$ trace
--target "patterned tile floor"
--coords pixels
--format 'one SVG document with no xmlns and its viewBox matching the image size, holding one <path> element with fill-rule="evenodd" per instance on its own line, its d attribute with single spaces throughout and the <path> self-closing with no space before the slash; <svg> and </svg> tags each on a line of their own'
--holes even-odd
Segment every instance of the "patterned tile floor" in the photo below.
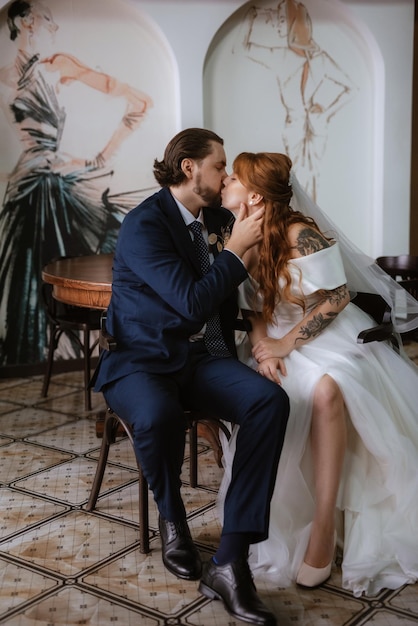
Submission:
<svg viewBox="0 0 418 626">
<path fill-rule="evenodd" d="M 48 399 L 40 398 L 41 378 L 0 380 L 0 624 L 11 626 L 58 626 L 119 624 L 123 626 L 236 626 L 243 623 L 228 616 L 219 603 L 205 599 L 197 591 L 197 583 L 180 581 L 166 571 L 162 564 L 155 506 L 150 497 L 151 552 L 147 556 L 139 553 L 138 508 L 135 461 L 127 440 L 122 439 L 112 446 L 97 511 L 89 513 L 85 508 L 94 475 L 100 444 L 95 433 L 95 413 L 105 407 L 101 395 L 93 394 L 94 410 L 87 414 L 83 409 L 82 374 L 77 372 L 53 376 Z M 329 581 L 317 590 L 305 591 L 295 587 L 284 590 L 258 580 L 257 586 L 264 601 L 277 616 L 279 626 L 372 626 L 405 626 L 418 624 L 418 585 L 408 586 L 395 591 L 382 591 L 377 597 L 357 599 L 342 589 L 340 570 L 337 564 Z M 204 559 L 214 552 L 220 531 L 215 508 L 216 492 L 222 475 L 205 440 L 199 442 L 199 488 L 191 489 L 187 482 L 187 455 L 185 459 L 183 492 L 192 533 Z M 407 349 L 418 360 L 418 343 Z"/>
</svg>

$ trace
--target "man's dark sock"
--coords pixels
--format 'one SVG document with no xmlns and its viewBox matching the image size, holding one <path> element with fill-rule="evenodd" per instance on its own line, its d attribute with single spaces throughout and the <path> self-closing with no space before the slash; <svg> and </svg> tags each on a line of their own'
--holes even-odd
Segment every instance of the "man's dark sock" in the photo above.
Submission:
<svg viewBox="0 0 418 626">
<path fill-rule="evenodd" d="M 243 556 L 247 557 L 250 543 L 248 535 L 245 533 L 231 533 L 229 534 L 221 535 L 220 544 L 216 553 L 212 558 L 216 565 L 220 565 L 221 566 L 236 560 Z"/>
</svg>

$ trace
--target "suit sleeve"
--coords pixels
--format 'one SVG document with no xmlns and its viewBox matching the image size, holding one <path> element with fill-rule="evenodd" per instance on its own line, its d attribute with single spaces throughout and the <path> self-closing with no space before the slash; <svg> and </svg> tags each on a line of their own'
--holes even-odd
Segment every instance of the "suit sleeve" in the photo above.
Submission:
<svg viewBox="0 0 418 626">
<path fill-rule="evenodd" d="M 177 229 L 171 228 L 163 213 L 147 209 L 140 212 L 127 215 L 122 225 L 118 243 L 114 273 L 114 282 L 125 280 L 127 268 L 131 274 L 130 290 L 151 290 L 182 317 L 194 323 L 203 324 L 208 318 L 247 276 L 247 272 L 240 259 L 224 250 L 217 256 L 208 273 L 202 277 L 198 275 L 184 248 L 189 244 L 187 238 L 179 240 L 184 234 Z M 186 237 L 190 237 L 185 226 Z"/>
</svg>

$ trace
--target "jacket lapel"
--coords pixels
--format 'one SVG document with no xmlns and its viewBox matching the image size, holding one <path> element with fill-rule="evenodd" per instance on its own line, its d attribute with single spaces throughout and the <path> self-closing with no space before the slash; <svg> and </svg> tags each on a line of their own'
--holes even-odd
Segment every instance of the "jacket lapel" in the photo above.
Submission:
<svg viewBox="0 0 418 626">
<path fill-rule="evenodd" d="M 167 188 L 162 188 L 159 193 L 162 207 L 165 213 L 168 225 L 173 237 L 175 245 L 180 255 L 188 261 L 193 267 L 199 276 L 201 276 L 201 266 L 189 231 L 185 224 L 177 205 L 170 192 Z M 225 211 L 208 208 L 203 208 L 203 214 L 204 220 L 208 233 L 210 252 L 216 257 L 223 248 L 223 237 L 225 228 L 231 228 L 234 220 L 232 213 L 228 224 L 225 223 Z"/>
<path fill-rule="evenodd" d="M 195 270 L 197 275 L 201 275 L 201 269 L 199 260 L 189 231 L 179 210 L 177 205 L 170 192 L 167 188 L 163 188 L 159 193 L 162 202 L 162 206 L 166 215 L 167 223 L 173 238 L 175 246 L 179 254 L 189 262 Z"/>
</svg>

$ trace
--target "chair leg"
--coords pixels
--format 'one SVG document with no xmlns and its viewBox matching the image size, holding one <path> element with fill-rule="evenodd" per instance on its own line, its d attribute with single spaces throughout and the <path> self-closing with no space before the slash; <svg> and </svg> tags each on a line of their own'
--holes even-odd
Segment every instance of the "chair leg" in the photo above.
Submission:
<svg viewBox="0 0 418 626">
<path fill-rule="evenodd" d="M 139 488 L 139 520 L 140 542 L 140 552 L 144 554 L 148 553 L 150 551 L 149 542 L 149 518 L 148 495 L 148 484 L 143 474 L 142 469 L 138 462 L 138 470 L 139 474 L 138 478 Z"/>
<path fill-rule="evenodd" d="M 91 400 L 91 391 L 89 385 L 91 373 L 90 362 L 90 332 L 87 328 L 83 331 L 84 339 L 83 344 L 84 366 L 84 388 L 85 410 L 90 411 L 92 407 Z"/>
<path fill-rule="evenodd" d="M 214 457 L 218 467 L 223 468 L 222 459 L 222 445 L 219 436 L 219 432 L 222 426 L 222 422 L 217 418 L 208 418 L 206 419 L 199 419 L 197 426 L 197 436 L 206 439 L 212 449 Z"/>
<path fill-rule="evenodd" d="M 103 479 L 109 452 L 110 444 L 114 442 L 117 434 L 119 424 L 121 423 L 134 449 L 134 443 L 131 431 L 119 416 L 108 409 L 105 419 L 102 442 L 98 464 L 89 499 L 85 510 L 92 511 L 95 507 L 98 497 Z M 137 458 L 138 476 L 139 500 L 139 521 L 140 543 L 140 551 L 143 555 L 150 551 L 149 536 L 149 525 L 148 484 Z M 189 433 L 190 461 L 190 483 L 191 487 L 197 487 L 198 481 L 198 419 L 193 419 L 190 424 Z M 215 422 L 218 428 L 221 426 L 229 439 L 230 434 L 226 427 L 217 420 Z"/>
<path fill-rule="evenodd" d="M 50 324 L 50 337 L 46 370 L 44 376 L 43 385 L 41 393 L 41 397 L 47 397 L 48 390 L 51 377 L 54 358 L 54 353 L 58 343 L 58 340 L 62 332 L 57 332 L 58 326 Z"/>
<path fill-rule="evenodd" d="M 219 419 L 209 415 L 201 416 L 196 415 L 191 421 L 189 432 L 189 439 L 190 459 L 189 463 L 190 469 L 190 483 L 191 487 L 197 487 L 198 483 L 198 435 L 203 436 L 208 442 L 214 454 L 218 467 L 222 468 L 222 449 L 219 437 L 219 432 L 221 429 L 229 441 L 231 434 L 227 425 Z"/>
<path fill-rule="evenodd" d="M 133 447 L 134 447 L 133 438 L 129 428 L 117 414 L 116 415 L 109 408 L 105 418 L 102 442 L 98 463 L 95 476 L 89 498 L 86 506 L 86 510 L 91 512 L 95 508 L 102 483 L 107 462 L 110 446 L 116 439 L 119 424 L 121 424 Z M 137 459 L 138 475 L 139 497 L 139 522 L 140 544 L 140 552 L 144 554 L 150 552 L 149 541 L 149 517 L 148 494 L 148 484 L 143 474 L 141 467 Z"/>
<path fill-rule="evenodd" d="M 197 438 L 198 440 L 197 428 L 198 422 L 195 420 L 193 420 L 189 429 L 189 444 L 190 458 L 189 462 L 190 474 L 190 484 L 193 488 L 197 487 L 198 481 L 198 461 L 197 454 L 198 456 Z"/>
<path fill-rule="evenodd" d="M 103 435 L 99 458 L 95 476 L 86 509 L 87 511 L 91 511 L 95 508 L 102 483 L 109 453 L 110 444 L 114 442 L 118 423 L 113 414 L 109 413 L 105 416 L 105 421 Z"/>
</svg>

